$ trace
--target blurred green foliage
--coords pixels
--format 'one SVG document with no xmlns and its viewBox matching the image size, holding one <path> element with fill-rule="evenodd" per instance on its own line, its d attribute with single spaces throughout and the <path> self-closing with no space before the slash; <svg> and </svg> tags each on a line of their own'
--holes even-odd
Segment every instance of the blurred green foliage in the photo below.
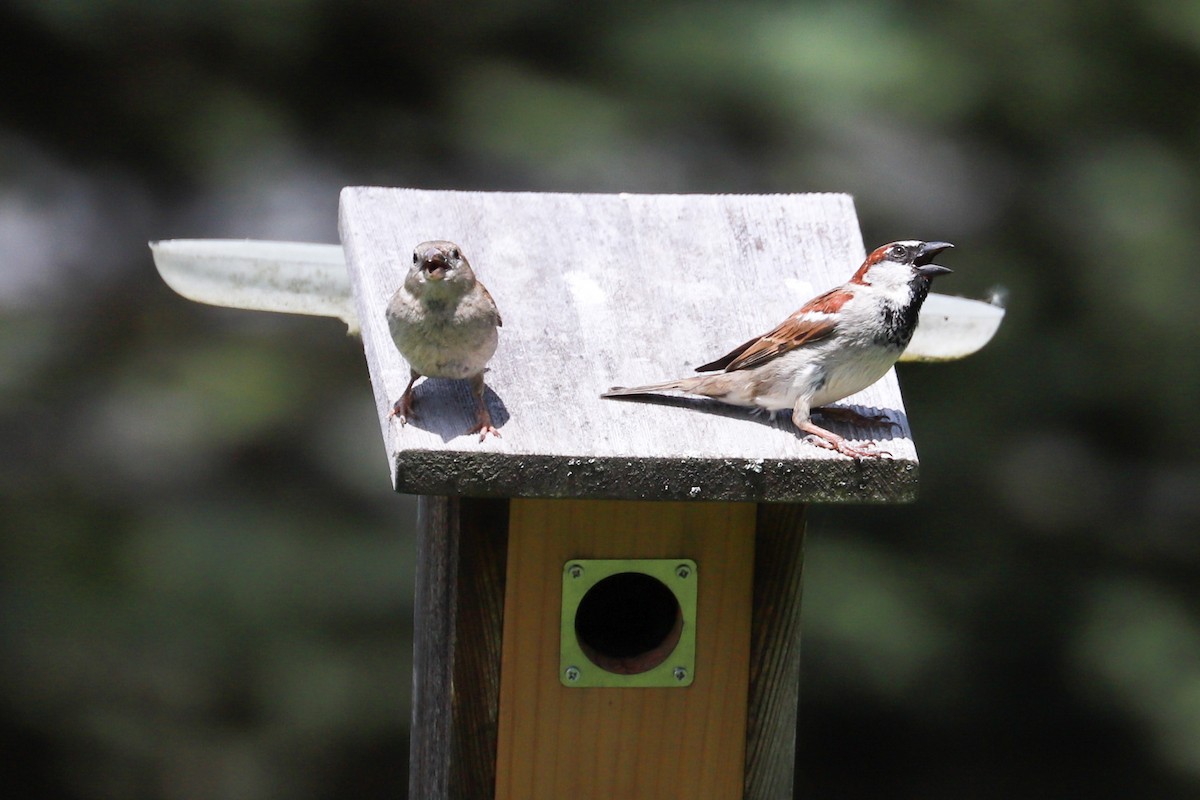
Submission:
<svg viewBox="0 0 1200 800">
<path fill-rule="evenodd" d="M 909 507 L 818 507 L 810 523 L 799 795 L 849 797 L 1194 797 L 1200 790 L 1200 437 L 1193 419 L 1200 383 L 1196 223 L 1200 210 L 1200 6 L 1168 0 L 1021 3 L 860 0 L 849 2 L 504 2 L 13 0 L 0 8 L 0 245 L 0 680 L 7 785 L 23 798 L 298 798 L 404 794 L 410 660 L 413 502 L 390 492 L 360 347 L 332 322 L 198 307 L 172 294 L 155 276 L 145 241 L 173 237 L 336 239 L 337 189 L 354 184 L 512 190 L 766 192 L 842 191 L 854 193 L 868 244 L 900 238 L 944 238 L 958 244 L 945 290 L 981 297 L 1004 286 L 1011 312 L 995 343 L 965 362 L 900 370 L 922 458 L 922 500 Z"/>
</svg>

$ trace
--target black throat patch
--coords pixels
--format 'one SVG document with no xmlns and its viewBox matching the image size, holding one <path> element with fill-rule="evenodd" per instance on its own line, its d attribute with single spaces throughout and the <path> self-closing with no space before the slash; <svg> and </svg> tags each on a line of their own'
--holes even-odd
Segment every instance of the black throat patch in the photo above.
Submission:
<svg viewBox="0 0 1200 800">
<path fill-rule="evenodd" d="M 907 303 L 900 305 L 885 304 L 883 310 L 883 332 L 878 339 L 883 343 L 903 349 L 907 346 L 917 325 L 920 309 L 929 292 L 931 284 L 930 279 L 918 275 L 910 283 L 910 297 Z"/>
</svg>

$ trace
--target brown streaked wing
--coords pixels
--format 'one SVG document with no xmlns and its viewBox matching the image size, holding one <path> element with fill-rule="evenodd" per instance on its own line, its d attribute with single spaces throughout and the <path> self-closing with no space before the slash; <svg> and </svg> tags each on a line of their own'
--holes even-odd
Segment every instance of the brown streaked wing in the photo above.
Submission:
<svg viewBox="0 0 1200 800">
<path fill-rule="evenodd" d="M 814 318 L 809 314 L 832 314 L 839 310 L 853 295 L 842 287 L 838 287 L 812 299 L 782 323 L 767 333 L 743 344 L 721 358 L 697 368 L 697 372 L 722 370 L 733 371 L 754 367 L 802 345 L 825 338 L 835 330 L 838 321 L 834 317 Z"/>
<path fill-rule="evenodd" d="M 801 346 L 827 337 L 835 330 L 837 322 L 834 318 L 815 319 L 802 317 L 808 312 L 797 312 L 774 329 L 760 338 L 725 367 L 726 371 L 734 371 L 754 367 Z"/>
<path fill-rule="evenodd" d="M 707 372 L 723 370 L 732 362 L 747 350 L 760 341 L 762 337 L 756 337 L 739 346 L 722 357 L 716 360 L 695 368 L 695 372 Z"/>
</svg>

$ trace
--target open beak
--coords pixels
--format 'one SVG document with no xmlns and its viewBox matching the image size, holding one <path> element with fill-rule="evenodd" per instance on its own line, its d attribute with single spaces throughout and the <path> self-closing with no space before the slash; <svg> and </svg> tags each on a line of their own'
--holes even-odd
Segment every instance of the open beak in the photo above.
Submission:
<svg viewBox="0 0 1200 800">
<path fill-rule="evenodd" d="M 440 254 L 434 254 L 425 258 L 422 264 L 422 268 L 429 279 L 439 281 L 445 278 L 446 273 L 450 270 L 450 266 Z"/>
<path fill-rule="evenodd" d="M 930 278 L 953 272 L 949 268 L 932 264 L 932 260 L 940 253 L 954 246 L 947 242 L 923 242 L 913 262 L 920 274 Z"/>
</svg>

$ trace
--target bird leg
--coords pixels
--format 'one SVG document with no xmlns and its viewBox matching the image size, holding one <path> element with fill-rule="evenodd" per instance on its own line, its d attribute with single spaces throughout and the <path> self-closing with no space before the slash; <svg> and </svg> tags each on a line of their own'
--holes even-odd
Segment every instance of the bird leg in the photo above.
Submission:
<svg viewBox="0 0 1200 800">
<path fill-rule="evenodd" d="M 852 458 L 878 458 L 889 454 L 882 451 L 870 451 L 853 446 L 844 438 L 813 423 L 809 417 L 809 409 L 807 403 L 802 400 L 797 402 L 792 415 L 793 424 L 802 432 L 814 437 L 813 443 L 823 448 L 830 449 Z"/>
<path fill-rule="evenodd" d="M 885 414 L 864 415 L 850 408 L 833 406 L 826 406 L 812 409 L 828 419 L 845 424 L 861 427 L 870 427 L 882 424 L 886 424 L 890 427 L 900 428 L 900 425 Z"/>
<path fill-rule="evenodd" d="M 408 418 L 413 415 L 413 389 L 414 385 L 421 375 L 414 370 L 410 370 L 411 376 L 410 381 L 399 400 L 397 400 L 388 416 L 398 418 L 402 426 L 406 424 Z"/>
<path fill-rule="evenodd" d="M 480 433 L 479 441 L 483 442 L 489 434 L 500 437 L 500 432 L 494 427 L 484 399 L 485 384 L 483 374 L 481 373 L 469 379 L 472 393 L 476 400 L 477 408 L 477 424 L 468 433 Z"/>
</svg>

